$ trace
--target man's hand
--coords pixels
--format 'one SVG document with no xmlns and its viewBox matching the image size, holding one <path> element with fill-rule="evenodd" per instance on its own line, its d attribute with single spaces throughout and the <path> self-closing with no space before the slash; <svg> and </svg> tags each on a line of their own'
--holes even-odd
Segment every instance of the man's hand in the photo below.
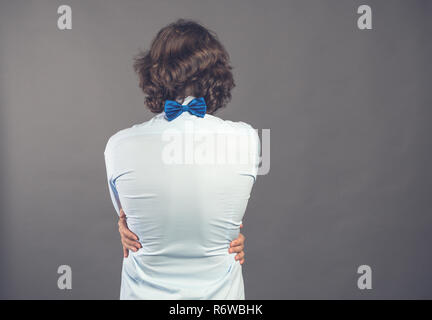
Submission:
<svg viewBox="0 0 432 320">
<path fill-rule="evenodd" d="M 245 260 L 244 257 L 245 256 L 244 251 L 244 247 L 245 237 L 243 234 L 239 233 L 239 235 L 237 239 L 233 240 L 230 244 L 229 253 L 233 253 L 235 252 L 239 253 L 235 256 L 235 259 L 240 261 L 240 264 L 243 264 Z M 243 226 L 243 224 L 241 224 L 240 227 L 241 229 Z"/>
<path fill-rule="evenodd" d="M 139 240 L 137 235 L 130 231 L 127 225 L 126 218 L 126 216 L 123 210 L 124 209 L 120 209 L 120 217 L 118 223 L 118 227 L 121 238 L 121 240 L 123 248 L 123 253 L 125 258 L 128 257 L 129 250 L 131 250 L 135 252 L 142 247 L 138 240 Z"/>
<path fill-rule="evenodd" d="M 126 216 L 123 210 L 124 209 L 120 209 L 120 216 L 118 226 L 119 231 L 123 248 L 123 253 L 125 258 L 128 257 L 129 250 L 136 252 L 142 247 L 137 235 L 130 231 L 127 225 Z M 237 252 L 235 259 L 240 261 L 240 264 L 243 264 L 245 260 L 244 257 L 244 245 L 245 239 L 244 235 L 240 233 L 237 239 L 233 240 L 230 244 L 229 253 Z M 242 228 L 244 224 L 240 224 L 240 228 Z"/>
</svg>

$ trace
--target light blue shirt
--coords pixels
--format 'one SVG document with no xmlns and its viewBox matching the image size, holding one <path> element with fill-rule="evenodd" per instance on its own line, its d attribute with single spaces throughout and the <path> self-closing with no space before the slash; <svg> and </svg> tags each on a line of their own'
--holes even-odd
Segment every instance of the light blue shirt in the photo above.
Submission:
<svg viewBox="0 0 432 320">
<path fill-rule="evenodd" d="M 139 238 L 142 248 L 135 252 L 130 251 L 129 256 L 123 260 L 120 299 L 245 299 L 241 264 L 234 259 L 236 253 L 228 253 L 230 242 L 237 238 L 253 184 L 256 180 L 259 161 L 260 143 L 257 132 L 249 125 L 243 122 L 232 122 L 207 114 L 202 119 L 185 111 L 173 121 L 166 120 L 163 112 L 148 121 L 117 132 L 109 140 L 104 151 L 109 190 L 114 207 L 118 214 L 122 207 L 126 215 L 128 226 Z M 186 104 L 195 97 L 188 96 L 182 104 Z"/>
</svg>

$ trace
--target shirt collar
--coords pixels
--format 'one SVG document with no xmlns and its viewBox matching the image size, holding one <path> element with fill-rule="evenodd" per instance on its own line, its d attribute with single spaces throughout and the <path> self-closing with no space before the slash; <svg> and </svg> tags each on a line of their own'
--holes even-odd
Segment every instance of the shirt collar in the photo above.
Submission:
<svg viewBox="0 0 432 320">
<path fill-rule="evenodd" d="M 181 104 L 184 105 L 186 105 L 194 99 L 197 97 L 192 96 L 189 96 L 185 97 L 185 98 Z M 179 103 L 181 102 L 179 101 L 178 101 Z"/>
</svg>

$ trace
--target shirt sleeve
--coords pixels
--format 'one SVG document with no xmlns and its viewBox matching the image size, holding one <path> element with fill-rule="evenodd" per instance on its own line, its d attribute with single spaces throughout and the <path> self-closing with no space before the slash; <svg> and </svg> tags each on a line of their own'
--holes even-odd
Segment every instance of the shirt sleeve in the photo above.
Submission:
<svg viewBox="0 0 432 320">
<path fill-rule="evenodd" d="M 111 199 L 118 216 L 120 216 L 120 212 L 121 206 L 119 196 L 116 188 L 115 183 L 113 168 L 113 158 L 112 158 L 110 150 L 107 145 L 106 150 L 105 148 L 104 155 L 106 168 L 108 187 Z"/>
</svg>

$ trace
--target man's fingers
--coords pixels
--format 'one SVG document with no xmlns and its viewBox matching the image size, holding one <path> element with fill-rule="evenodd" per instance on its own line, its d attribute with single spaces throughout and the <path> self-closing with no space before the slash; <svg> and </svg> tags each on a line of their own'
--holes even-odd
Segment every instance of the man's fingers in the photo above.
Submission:
<svg viewBox="0 0 432 320">
<path fill-rule="evenodd" d="M 134 252 L 137 252 L 139 248 L 136 247 L 132 245 L 122 242 L 122 244 L 125 248 Z"/>
<path fill-rule="evenodd" d="M 229 253 L 233 253 L 237 252 L 238 253 L 244 250 L 244 245 L 242 244 L 240 245 L 234 246 L 229 248 Z"/>
<path fill-rule="evenodd" d="M 128 256 L 128 250 L 124 245 L 123 248 L 123 254 L 126 259 Z"/>
<path fill-rule="evenodd" d="M 120 235 L 131 240 L 138 240 L 138 236 L 131 231 L 126 227 L 122 228 L 121 226 L 119 229 Z"/>
<path fill-rule="evenodd" d="M 243 251 L 239 253 L 235 256 L 235 260 L 242 260 L 244 257 L 244 252 Z"/>
<path fill-rule="evenodd" d="M 240 228 L 243 228 L 243 224 L 240 224 Z"/>
<path fill-rule="evenodd" d="M 121 233 L 121 241 L 123 244 L 127 244 L 129 246 L 133 246 L 139 248 L 143 247 L 142 246 L 140 242 L 134 240 L 128 239 L 130 238 L 124 237 Z"/>
<path fill-rule="evenodd" d="M 137 248 L 130 246 L 132 247 L 128 247 L 128 250 L 130 250 L 134 252 L 137 252 L 139 250 Z"/>
<path fill-rule="evenodd" d="M 240 260 L 240 264 L 243 264 L 245 261 L 245 259 L 241 259 L 243 260 Z"/>
<path fill-rule="evenodd" d="M 126 216 L 122 208 L 120 211 L 120 218 L 118 222 L 119 230 L 120 234 L 123 236 L 128 238 L 132 240 L 139 240 L 138 236 L 134 233 L 128 228 L 126 220 Z"/>
<path fill-rule="evenodd" d="M 127 246 L 130 247 L 134 247 L 138 249 L 142 247 L 141 243 L 137 242 L 139 241 L 134 241 L 124 237 L 122 237 L 121 240 L 122 244 Z"/>
<path fill-rule="evenodd" d="M 244 250 L 244 246 L 242 245 L 238 246 L 237 246 L 230 248 L 229 252 L 232 253 L 239 253 L 243 251 Z"/>
<path fill-rule="evenodd" d="M 240 245 L 244 245 L 245 238 L 243 234 L 240 233 L 238 237 L 239 238 L 237 238 L 230 243 L 230 247 L 238 246 Z"/>
<path fill-rule="evenodd" d="M 122 218 L 120 218 L 118 222 L 118 228 L 121 235 L 125 237 L 129 238 L 132 240 L 138 240 L 138 236 L 129 229 L 127 225 L 126 220 Z"/>
</svg>

